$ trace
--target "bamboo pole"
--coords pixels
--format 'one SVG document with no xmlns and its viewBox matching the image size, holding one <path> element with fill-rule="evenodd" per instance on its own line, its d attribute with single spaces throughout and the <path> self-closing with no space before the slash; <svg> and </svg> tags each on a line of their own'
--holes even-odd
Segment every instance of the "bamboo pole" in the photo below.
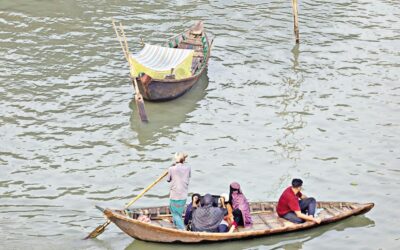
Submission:
<svg viewBox="0 0 400 250">
<path fill-rule="evenodd" d="M 159 182 L 166 176 L 168 175 L 168 170 L 166 171 L 155 181 L 151 184 L 138 195 L 131 201 L 126 205 L 125 204 L 125 209 L 130 207 L 134 202 L 140 198 L 149 190 L 155 185 Z"/>
<path fill-rule="evenodd" d="M 112 19 L 112 23 L 122 49 L 125 57 L 130 67 L 130 71 L 131 77 L 133 81 L 135 90 L 135 99 L 136 105 L 138 109 L 139 115 L 142 122 L 148 122 L 147 114 L 146 113 L 145 108 L 144 101 L 139 89 L 137 82 L 136 77 L 131 74 L 133 69 L 134 69 L 133 65 L 130 60 L 130 55 L 129 48 L 127 42 L 127 41 L 123 27 L 121 23 L 119 23 L 119 30 L 115 23 Z"/>
<path fill-rule="evenodd" d="M 125 209 L 126 209 L 130 206 L 136 201 L 140 198 L 148 191 L 154 186 L 161 181 L 164 177 L 168 175 L 168 170 L 167 170 L 156 180 L 152 183 L 146 188 L 138 195 L 132 200 L 127 204 L 125 205 Z M 106 222 L 99 226 L 83 239 L 95 238 L 99 235 L 104 232 L 105 229 L 111 222 L 112 221 L 108 219 Z"/>
<path fill-rule="evenodd" d="M 129 63 L 129 58 L 122 41 L 121 36 L 118 32 L 118 30 L 115 24 L 115 22 L 116 21 L 112 20 L 112 23 L 116 34 L 120 44 L 122 50 L 124 54 L 124 56 Z"/>
<path fill-rule="evenodd" d="M 299 34 L 298 17 L 298 1 L 296 0 L 292 0 L 292 5 L 294 21 L 294 31 L 296 42 L 296 44 L 299 44 L 300 40 L 299 38 Z"/>
</svg>

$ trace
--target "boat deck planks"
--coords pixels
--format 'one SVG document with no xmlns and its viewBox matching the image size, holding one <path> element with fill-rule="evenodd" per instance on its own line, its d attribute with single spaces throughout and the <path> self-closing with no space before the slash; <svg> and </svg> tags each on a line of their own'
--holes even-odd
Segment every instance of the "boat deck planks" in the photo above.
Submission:
<svg viewBox="0 0 400 250">
<path fill-rule="evenodd" d="M 218 233 L 196 232 L 176 230 L 172 222 L 170 212 L 167 206 L 162 207 L 144 208 L 140 208 L 126 211 L 122 210 L 115 210 L 105 209 L 104 214 L 122 230 L 131 237 L 147 241 L 158 242 L 179 242 L 186 243 L 222 241 L 264 236 L 287 232 L 295 231 L 320 226 L 313 222 L 307 222 L 300 224 L 295 224 L 279 217 L 276 213 L 276 202 L 254 202 L 250 203 L 254 225 L 248 228 L 240 227 L 233 233 Z M 330 223 L 344 219 L 351 216 L 365 213 L 374 207 L 374 203 L 365 203 L 365 204 L 346 202 L 317 202 L 317 217 L 321 219 L 321 225 Z M 151 223 L 140 222 L 136 218 L 142 213 L 148 214 L 151 219 Z"/>
</svg>

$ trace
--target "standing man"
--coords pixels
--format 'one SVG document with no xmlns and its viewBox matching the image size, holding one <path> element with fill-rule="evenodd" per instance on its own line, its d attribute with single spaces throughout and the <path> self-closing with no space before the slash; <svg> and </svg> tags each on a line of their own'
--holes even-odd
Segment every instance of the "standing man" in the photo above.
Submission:
<svg viewBox="0 0 400 250">
<path fill-rule="evenodd" d="M 189 182 L 191 175 L 191 168 L 184 164 L 185 160 L 188 155 L 182 152 L 180 152 L 175 154 L 174 161 L 175 159 L 175 164 L 169 168 L 168 172 L 167 181 L 170 182 L 170 209 L 173 219 L 173 221 L 177 229 L 184 230 L 185 228 L 182 217 L 184 210 L 188 193 L 188 188 Z"/>
<path fill-rule="evenodd" d="M 288 220 L 294 223 L 302 223 L 306 221 L 311 221 L 319 224 L 322 220 L 318 218 L 314 218 L 315 211 L 316 207 L 316 200 L 313 198 L 308 198 L 304 195 L 301 192 L 303 181 L 300 179 L 292 179 L 292 185 L 285 189 L 285 190 L 280 197 L 278 202 L 277 209 L 276 209 L 279 216 Z"/>
</svg>

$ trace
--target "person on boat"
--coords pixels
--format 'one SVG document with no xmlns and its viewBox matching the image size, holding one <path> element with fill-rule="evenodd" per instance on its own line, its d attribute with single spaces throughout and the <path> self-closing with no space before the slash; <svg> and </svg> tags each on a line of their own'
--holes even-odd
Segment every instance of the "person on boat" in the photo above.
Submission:
<svg viewBox="0 0 400 250">
<path fill-rule="evenodd" d="M 192 195 L 192 199 L 190 204 L 188 205 L 185 213 L 184 224 L 185 224 L 187 229 L 190 230 L 191 228 L 192 215 L 193 209 L 197 208 L 199 206 L 200 202 L 200 198 L 201 198 L 200 194 L 196 193 Z"/>
<path fill-rule="evenodd" d="M 149 216 L 149 212 L 146 208 L 144 211 L 141 211 L 137 219 L 139 221 L 147 223 L 151 223 L 151 220 Z"/>
<path fill-rule="evenodd" d="M 234 218 L 235 223 L 236 222 L 237 226 L 243 226 L 248 227 L 252 226 L 252 220 L 250 212 L 250 207 L 248 202 L 240 187 L 240 184 L 236 182 L 232 182 L 230 185 L 229 203 L 231 204 L 233 211 L 232 211 Z"/>
<path fill-rule="evenodd" d="M 309 198 L 304 195 L 301 192 L 303 181 L 300 179 L 292 179 L 292 185 L 286 188 L 280 197 L 276 209 L 279 216 L 288 220 L 294 223 L 302 223 L 306 221 L 310 221 L 315 222 L 319 224 L 322 221 L 318 218 L 314 217 L 316 206 L 316 200 L 313 198 Z"/>
<path fill-rule="evenodd" d="M 178 229 L 183 230 L 185 229 L 184 223 L 182 217 L 184 210 L 188 193 L 189 182 L 191 175 L 191 168 L 184 163 L 188 155 L 184 153 L 180 152 L 175 154 L 175 164 L 169 168 L 167 177 L 167 181 L 170 182 L 170 209 L 172 216 L 174 224 Z"/>
<path fill-rule="evenodd" d="M 236 227 L 237 229 L 237 225 L 235 221 L 234 222 L 233 211 L 231 204 L 229 202 L 229 195 L 225 193 L 224 193 L 220 195 L 220 207 L 223 207 L 221 208 L 226 209 L 226 213 L 223 220 L 219 226 L 219 232 L 233 232 Z"/>
<path fill-rule="evenodd" d="M 191 225 L 192 231 L 205 232 L 218 232 L 219 226 L 224 218 L 225 213 L 225 209 L 219 207 L 215 207 L 212 205 L 213 201 L 213 198 L 211 194 L 206 194 L 203 198 L 201 202 L 201 206 L 194 209 L 192 213 L 192 223 Z"/>
</svg>

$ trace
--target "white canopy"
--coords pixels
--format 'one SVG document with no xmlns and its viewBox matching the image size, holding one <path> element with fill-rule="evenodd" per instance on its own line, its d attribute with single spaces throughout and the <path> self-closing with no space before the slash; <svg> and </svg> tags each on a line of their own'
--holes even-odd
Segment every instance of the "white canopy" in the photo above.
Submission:
<svg viewBox="0 0 400 250">
<path fill-rule="evenodd" d="M 144 48 L 138 53 L 133 56 L 136 61 L 142 65 L 153 70 L 158 71 L 163 71 L 174 69 L 190 56 L 193 56 L 193 50 L 187 49 L 181 49 L 164 47 L 147 44 L 145 44 Z"/>
</svg>

